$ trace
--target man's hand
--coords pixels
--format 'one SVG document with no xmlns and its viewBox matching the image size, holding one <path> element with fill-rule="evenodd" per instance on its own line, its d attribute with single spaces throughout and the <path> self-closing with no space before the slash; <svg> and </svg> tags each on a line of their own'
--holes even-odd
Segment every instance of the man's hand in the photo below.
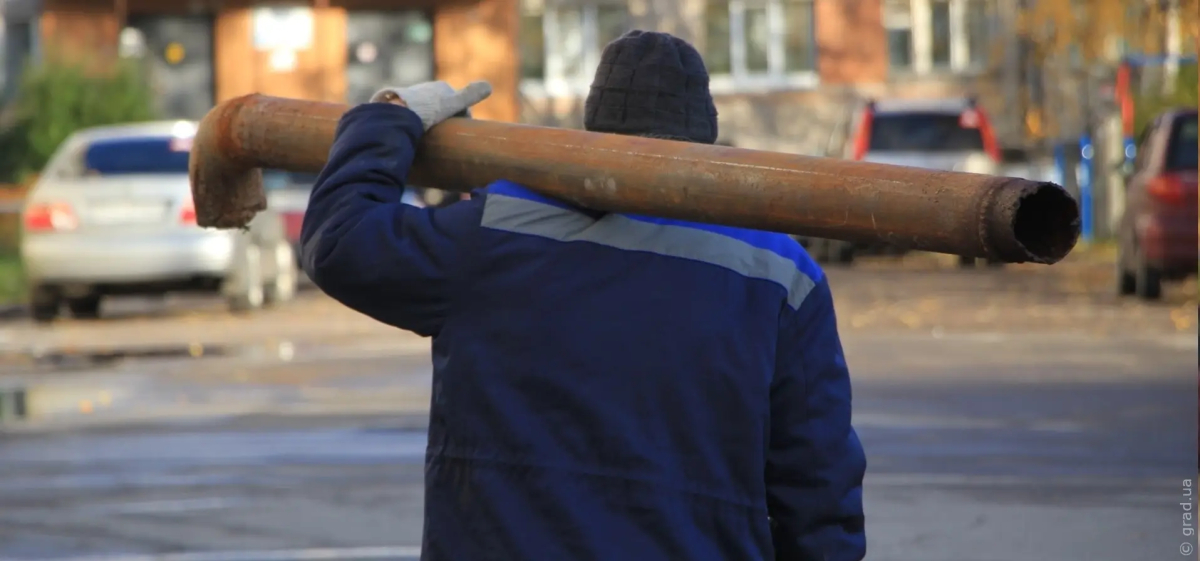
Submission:
<svg viewBox="0 0 1200 561">
<path fill-rule="evenodd" d="M 371 102 L 378 102 L 395 104 L 403 107 L 407 107 L 407 103 L 393 90 L 387 89 L 379 92 L 371 99 Z"/>
<path fill-rule="evenodd" d="M 422 83 L 403 88 L 386 88 L 379 91 L 369 101 L 373 103 L 391 103 L 409 108 L 421 119 L 423 126 L 427 130 L 447 119 L 456 116 L 470 116 L 469 109 L 491 95 L 493 87 L 486 81 L 473 82 L 461 90 L 456 91 L 444 81 Z"/>
</svg>

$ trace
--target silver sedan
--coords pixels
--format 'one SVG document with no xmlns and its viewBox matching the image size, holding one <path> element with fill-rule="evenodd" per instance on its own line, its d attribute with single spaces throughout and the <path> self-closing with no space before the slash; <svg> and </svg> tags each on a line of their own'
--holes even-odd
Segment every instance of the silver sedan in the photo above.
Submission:
<svg viewBox="0 0 1200 561">
<path fill-rule="evenodd" d="M 75 317 L 98 317 L 103 296 L 123 294 L 160 294 L 178 291 L 205 291 L 222 295 L 233 311 L 249 311 L 267 304 L 290 300 L 295 293 L 298 275 L 293 247 L 287 241 L 283 220 L 271 211 L 258 215 L 247 231 L 222 231 L 197 227 L 187 174 L 194 123 L 185 121 L 145 123 L 89 129 L 77 132 L 61 145 L 28 195 L 23 210 L 21 252 L 31 289 L 31 309 L 34 320 L 49 321 L 58 317 L 64 305 Z"/>
</svg>

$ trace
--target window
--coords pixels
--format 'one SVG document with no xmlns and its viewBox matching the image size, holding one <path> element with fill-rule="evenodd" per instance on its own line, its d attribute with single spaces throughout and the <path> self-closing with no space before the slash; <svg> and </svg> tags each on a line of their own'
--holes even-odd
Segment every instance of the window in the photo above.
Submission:
<svg viewBox="0 0 1200 561">
<path fill-rule="evenodd" d="M 913 61 L 913 33 L 911 0 L 890 0 L 884 5 L 883 22 L 887 36 L 889 63 L 892 68 L 903 69 L 911 68 Z"/>
<path fill-rule="evenodd" d="M 19 85 L 20 76 L 26 63 L 36 54 L 35 50 L 36 44 L 35 27 L 29 22 L 3 22 L 3 65 L 3 84 L 0 88 L 0 101 L 7 101 L 14 96 Z"/>
<path fill-rule="evenodd" d="M 4 92 L 10 79 L 9 74 L 9 66 L 7 62 L 7 33 L 5 33 L 5 27 L 2 15 L 0 15 L 0 60 L 5 61 L 5 66 L 2 73 L 0 71 L 0 92 Z M 15 77 L 11 79 L 15 80 Z"/>
<path fill-rule="evenodd" d="M 767 9 L 765 5 L 746 5 L 743 11 L 745 32 L 745 68 L 748 73 L 766 73 L 770 71 L 769 63 L 771 36 L 771 31 L 769 27 Z"/>
<path fill-rule="evenodd" d="M 631 23 L 626 2 L 613 0 L 587 3 L 525 3 L 522 10 L 520 38 L 521 73 L 524 89 L 550 95 L 577 95 L 585 93 L 591 82 L 603 48 L 610 42 L 630 29 Z"/>
<path fill-rule="evenodd" d="M 948 68 L 951 64 L 951 31 L 950 0 L 932 0 L 930 6 L 930 15 L 932 32 L 931 53 L 932 65 L 936 68 Z"/>
<path fill-rule="evenodd" d="M 708 3 L 706 9 L 706 37 L 704 58 L 708 69 L 711 75 L 731 74 L 733 67 L 731 49 L 731 23 L 730 12 L 727 0 L 716 0 Z"/>
<path fill-rule="evenodd" d="M 558 58 L 558 73 L 567 79 L 583 77 L 585 49 L 583 8 L 560 8 L 554 13 L 557 33 L 555 54 Z"/>
<path fill-rule="evenodd" d="M 602 51 L 604 47 L 628 31 L 630 26 L 630 20 L 628 10 L 625 4 L 617 5 L 600 5 L 595 7 L 597 31 L 596 29 L 598 49 Z"/>
<path fill-rule="evenodd" d="M 785 36 L 785 69 L 789 72 L 810 72 L 815 71 L 816 57 L 815 32 L 815 21 L 813 7 L 810 2 L 790 1 L 783 5 L 785 28 L 788 32 Z"/>
<path fill-rule="evenodd" d="M 813 0 L 711 0 L 706 4 L 705 25 L 705 61 L 713 80 L 714 90 L 748 87 L 753 88 L 815 84 L 815 54 Z"/>
<path fill-rule="evenodd" d="M 983 67 L 987 65 L 992 56 L 992 39 L 999 36 L 993 29 L 995 14 L 992 8 L 986 0 L 966 0 L 964 4 L 965 12 L 964 16 L 965 20 L 964 28 L 967 51 L 966 60 L 969 66 L 976 67 Z"/>
<path fill-rule="evenodd" d="M 1182 117 L 1175 121 L 1174 128 L 1167 150 L 1165 165 L 1166 170 L 1196 170 L 1198 165 L 1198 135 L 1198 124 L 1197 115 L 1194 113 L 1189 116 Z"/>
<path fill-rule="evenodd" d="M 960 115 L 941 112 L 879 113 L 872 120 L 871 125 L 869 150 L 873 152 L 884 151 L 910 151 L 933 152 L 979 151 L 984 150 L 983 138 L 980 129 L 964 127 Z"/>
<path fill-rule="evenodd" d="M 520 21 L 519 48 L 521 78 L 539 80 L 545 77 L 545 38 L 543 30 L 543 15 L 540 13 L 522 14 Z"/>
<path fill-rule="evenodd" d="M 88 173 L 102 176 L 136 174 L 187 174 L 190 145 L 186 140 L 169 137 L 146 137 L 144 138 L 126 138 L 94 141 L 86 150 L 83 156 L 83 163 Z"/>
<path fill-rule="evenodd" d="M 887 35 L 890 67 L 895 70 L 920 74 L 932 71 L 964 71 L 980 69 L 987 65 L 991 57 L 991 41 L 996 36 L 994 0 L 885 0 L 883 22 Z"/>
</svg>

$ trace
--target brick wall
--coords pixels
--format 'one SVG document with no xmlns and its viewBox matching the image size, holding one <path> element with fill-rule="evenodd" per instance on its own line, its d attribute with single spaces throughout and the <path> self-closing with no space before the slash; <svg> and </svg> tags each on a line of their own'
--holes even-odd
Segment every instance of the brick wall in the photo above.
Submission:
<svg viewBox="0 0 1200 561">
<path fill-rule="evenodd" d="M 253 49 L 250 2 L 246 0 L 197 0 L 188 3 L 160 0 L 124 0 L 129 14 L 214 13 L 214 81 L 218 101 L 250 93 L 343 102 L 346 94 L 346 9 L 426 9 L 433 13 L 435 64 L 438 78 L 459 86 L 476 79 L 490 80 L 496 93 L 479 107 L 476 114 L 483 118 L 512 121 L 518 117 L 516 37 L 517 27 L 516 0 L 320 0 L 314 10 L 313 47 L 296 53 L 296 67 L 285 71 L 272 71 L 268 54 Z M 121 19 L 112 0 L 44 0 L 41 21 L 43 40 L 52 49 L 96 55 L 115 55 Z"/>
</svg>

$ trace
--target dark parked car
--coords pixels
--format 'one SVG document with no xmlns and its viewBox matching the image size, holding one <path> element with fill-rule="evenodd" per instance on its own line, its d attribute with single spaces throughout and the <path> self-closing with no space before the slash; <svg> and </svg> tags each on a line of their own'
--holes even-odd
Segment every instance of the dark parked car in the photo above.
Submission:
<svg viewBox="0 0 1200 561">
<path fill-rule="evenodd" d="M 1127 182 L 1124 216 L 1120 224 L 1117 269 L 1118 291 L 1123 295 L 1135 294 L 1149 300 L 1160 298 L 1162 281 L 1186 278 L 1197 273 L 1199 247 L 1197 242 L 1198 210 L 1197 188 L 1198 142 L 1197 109 L 1169 110 L 1158 116 L 1143 132 L 1138 141 L 1136 157 Z"/>
</svg>

